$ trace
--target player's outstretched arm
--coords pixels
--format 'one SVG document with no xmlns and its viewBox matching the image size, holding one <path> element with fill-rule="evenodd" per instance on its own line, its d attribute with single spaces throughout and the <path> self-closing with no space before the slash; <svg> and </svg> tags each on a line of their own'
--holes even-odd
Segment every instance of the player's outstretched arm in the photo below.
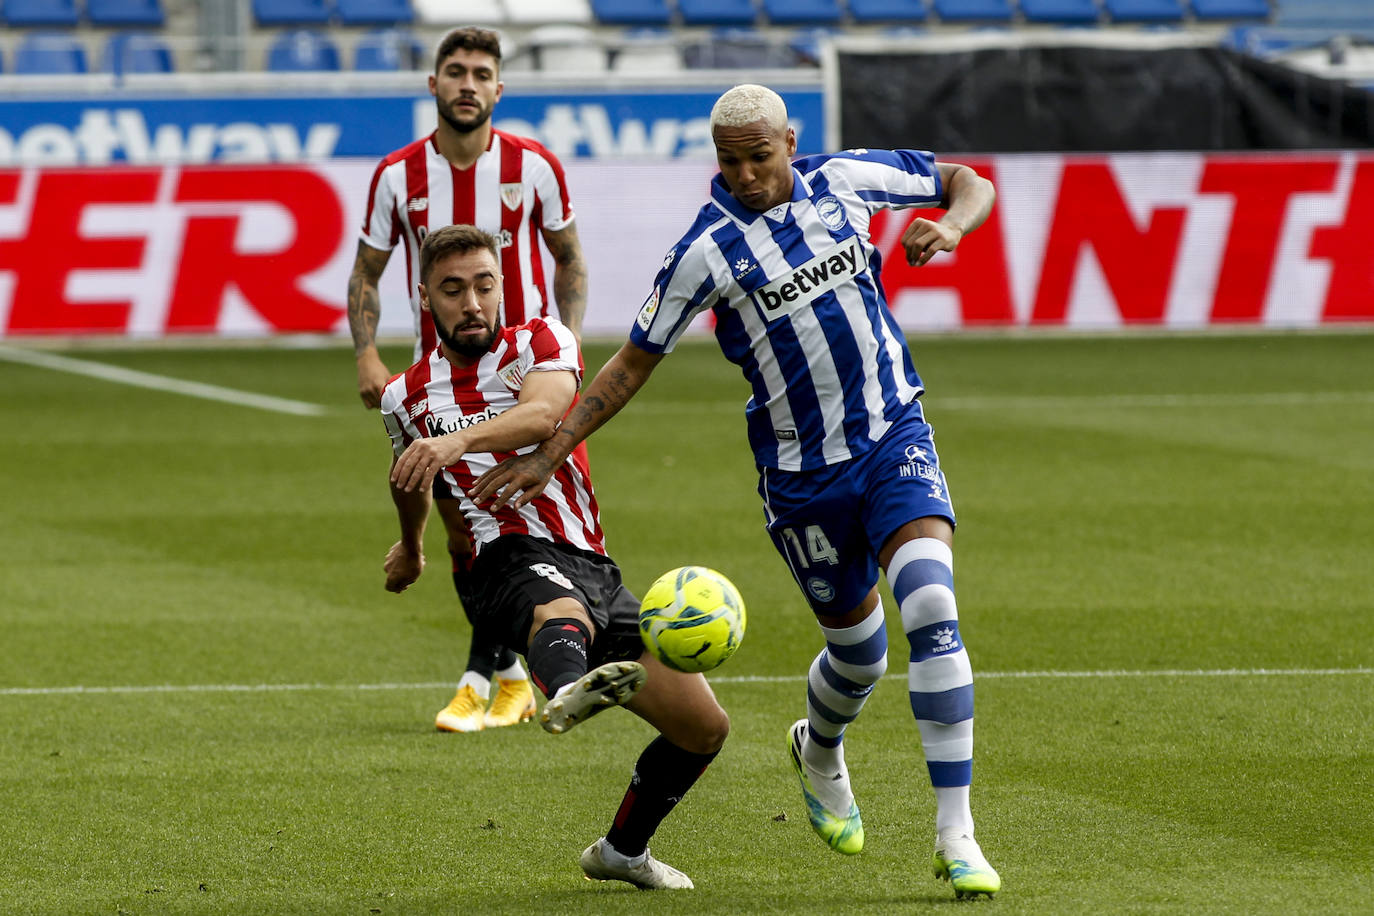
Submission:
<svg viewBox="0 0 1374 916">
<path fill-rule="evenodd" d="M 588 294 L 588 272 L 575 225 L 571 223 L 558 231 L 542 230 L 542 237 L 554 261 L 553 292 L 560 319 L 573 333 L 580 348 L 583 322 Z"/>
<path fill-rule="evenodd" d="M 347 312 L 357 365 L 359 394 L 365 407 L 378 408 L 382 391 L 391 377 L 377 350 L 376 337 L 380 314 L 379 280 L 390 256 L 390 251 L 376 249 L 360 241 L 348 285 Z"/>
<path fill-rule="evenodd" d="M 429 489 L 410 493 L 400 489 L 393 483 L 391 487 L 391 495 L 397 510 L 402 537 L 388 551 L 383 568 L 386 576 L 385 589 L 399 594 L 416 581 L 422 572 L 425 562 L 423 551 L 423 536 L 430 510 L 431 496 Z M 396 462 L 394 458 L 392 464 L 394 470 Z"/>
<path fill-rule="evenodd" d="M 908 263 L 914 266 L 925 265 L 938 251 L 955 251 L 963 236 L 980 226 L 990 213 L 995 199 L 995 189 L 990 181 L 980 176 L 970 167 L 954 163 L 941 163 L 937 164 L 945 192 L 943 203 L 947 211 L 937 222 L 922 217 L 914 219 L 904 232 L 901 240 L 907 255 Z"/>
<path fill-rule="evenodd" d="M 541 442 L 552 435 L 573 401 L 577 387 L 577 377 L 572 370 L 532 371 L 525 376 L 516 405 L 501 414 L 461 430 L 444 435 L 414 440 L 394 463 L 391 474 L 392 484 L 407 493 L 418 490 L 428 493 L 436 475 L 443 469 L 459 461 L 463 455 L 473 452 L 509 452 Z"/>
<path fill-rule="evenodd" d="M 578 445 L 623 408 L 646 381 L 664 355 L 646 351 L 628 341 L 601 369 L 553 435 L 528 454 L 508 459 L 480 476 L 468 494 L 478 504 L 493 498 L 492 509 L 499 509 L 509 503 L 518 508 L 527 504 L 541 493 L 555 471 Z"/>
</svg>

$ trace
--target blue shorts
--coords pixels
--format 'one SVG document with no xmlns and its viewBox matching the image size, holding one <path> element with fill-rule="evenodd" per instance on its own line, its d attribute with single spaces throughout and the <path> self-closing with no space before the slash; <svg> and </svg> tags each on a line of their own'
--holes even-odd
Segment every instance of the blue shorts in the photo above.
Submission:
<svg viewBox="0 0 1374 916">
<path fill-rule="evenodd" d="M 902 526 L 922 517 L 939 516 L 955 523 L 953 507 L 933 443 L 931 427 L 924 421 L 919 402 L 915 402 L 872 448 L 856 458 L 813 471 L 791 472 L 761 467 L 759 485 L 768 531 L 816 615 L 837 616 L 856 608 L 878 582 L 878 552 L 889 537 Z"/>
</svg>

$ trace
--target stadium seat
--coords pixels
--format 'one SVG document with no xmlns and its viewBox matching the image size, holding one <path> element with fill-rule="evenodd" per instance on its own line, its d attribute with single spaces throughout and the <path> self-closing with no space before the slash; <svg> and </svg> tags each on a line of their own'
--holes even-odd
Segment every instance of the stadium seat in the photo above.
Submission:
<svg viewBox="0 0 1374 916">
<path fill-rule="evenodd" d="M 597 72 L 607 70 L 609 63 L 607 51 L 591 28 L 575 25 L 548 25 L 532 29 L 526 38 L 525 45 L 533 50 L 540 70 L 562 72 L 572 71 Z"/>
<path fill-rule="evenodd" d="M 706 40 L 689 45 L 684 50 L 684 61 L 689 69 L 730 69 L 789 68 L 797 66 L 800 62 L 797 52 L 786 45 L 769 39 L 766 35 L 752 28 L 718 28 Z"/>
<path fill-rule="evenodd" d="M 1010 22 L 1013 16 L 1013 12 L 1009 0 L 934 0 L 934 9 L 941 20 L 979 22 Z"/>
<path fill-rule="evenodd" d="M 430 62 L 427 58 L 426 49 L 414 35 L 403 30 L 385 29 L 371 32 L 361 37 L 355 47 L 354 71 L 406 71 L 427 69 Z"/>
<path fill-rule="evenodd" d="M 678 0 L 678 8 L 685 25 L 729 25 L 746 26 L 753 25 L 757 17 L 757 12 L 751 0 Z"/>
<path fill-rule="evenodd" d="M 109 37 L 102 51 L 100 68 L 102 72 L 118 74 L 131 73 L 172 73 L 175 69 L 171 51 L 161 39 L 153 35 L 124 32 L 117 32 Z"/>
<path fill-rule="evenodd" d="M 86 9 L 88 19 L 92 25 L 122 27 L 136 26 L 161 28 L 164 24 L 164 14 L 159 0 L 87 0 Z"/>
<path fill-rule="evenodd" d="M 594 18 L 603 25 L 613 25 L 668 26 L 671 21 L 671 12 L 665 0 L 591 0 L 591 7 Z"/>
<path fill-rule="evenodd" d="M 340 69 L 339 54 L 336 45 L 322 33 L 302 29 L 283 33 L 269 47 L 267 57 L 267 69 L 271 71 L 289 72 L 302 71 L 336 71 Z"/>
<path fill-rule="evenodd" d="M 35 32 L 25 36 L 15 50 L 14 69 L 15 74 L 83 74 L 88 72 L 85 47 L 79 42 L 67 34 Z"/>
<path fill-rule="evenodd" d="M 1104 7 L 1110 18 L 1115 21 L 1156 22 L 1180 22 L 1184 17 L 1184 11 L 1180 0 L 1104 0 Z"/>
<path fill-rule="evenodd" d="M 512 24 L 590 24 L 593 20 L 591 8 L 587 0 L 505 0 L 505 8 L 507 17 Z"/>
<path fill-rule="evenodd" d="M 10 26 L 27 27 L 74 27 L 78 25 L 79 16 L 75 0 L 4 0 L 0 7 L 4 19 Z"/>
<path fill-rule="evenodd" d="M 253 0 L 252 7 L 256 22 L 261 26 L 324 25 L 329 23 L 332 13 L 331 7 L 327 0 Z"/>
<path fill-rule="evenodd" d="M 643 27 L 629 30 L 622 37 L 622 41 L 612 49 L 611 69 L 617 72 L 658 73 L 672 73 L 684 69 L 682 53 L 677 40 L 668 28 Z"/>
<path fill-rule="evenodd" d="M 414 22 L 414 13 L 408 0 L 335 0 L 339 21 L 346 26 L 376 26 L 408 24 Z"/>
<path fill-rule="evenodd" d="M 811 65 L 820 65 L 822 56 L 822 48 L 826 42 L 841 34 L 837 28 L 814 27 L 801 30 L 790 39 L 788 45 L 797 55 L 800 63 Z"/>
<path fill-rule="evenodd" d="M 763 0 L 763 10 L 770 23 L 777 25 L 797 25 L 810 24 L 815 25 L 838 24 L 843 15 L 837 0 Z"/>
<path fill-rule="evenodd" d="M 1268 0 L 1192 0 L 1192 6 L 1195 17 L 1200 20 L 1267 20 L 1272 12 Z"/>
<path fill-rule="evenodd" d="M 924 0 L 849 0 L 848 5 L 849 11 L 856 23 L 882 22 L 891 23 L 924 22 L 928 16 L 928 11 Z"/>
<path fill-rule="evenodd" d="M 1021 11 L 1027 21 L 1034 23 L 1062 23 L 1066 24 L 1085 23 L 1097 23 L 1102 13 L 1094 0 L 1020 0 Z"/>
<path fill-rule="evenodd" d="M 417 21 L 421 23 L 440 26 L 463 25 L 498 25 L 504 23 L 506 15 L 502 0 L 466 0 L 461 4 L 457 4 L 450 0 L 411 0 Z"/>
</svg>

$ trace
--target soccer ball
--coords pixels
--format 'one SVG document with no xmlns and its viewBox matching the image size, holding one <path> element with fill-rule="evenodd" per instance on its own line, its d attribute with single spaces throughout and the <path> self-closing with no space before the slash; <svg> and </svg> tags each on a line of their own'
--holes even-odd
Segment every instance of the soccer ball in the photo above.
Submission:
<svg viewBox="0 0 1374 916">
<path fill-rule="evenodd" d="M 674 569 L 662 575 L 651 585 L 642 602 L 638 618 L 640 634 L 647 651 L 670 668 L 685 672 L 703 672 L 716 668 L 733 654 L 742 640 L 746 625 L 745 605 L 737 589 L 724 575 L 699 565 Z"/>
</svg>

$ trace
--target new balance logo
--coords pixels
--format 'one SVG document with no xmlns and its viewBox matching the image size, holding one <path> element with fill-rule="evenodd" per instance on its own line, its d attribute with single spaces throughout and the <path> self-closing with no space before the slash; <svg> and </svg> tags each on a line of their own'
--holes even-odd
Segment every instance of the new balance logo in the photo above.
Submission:
<svg viewBox="0 0 1374 916">
<path fill-rule="evenodd" d="M 428 206 L 428 197 L 417 197 L 408 199 L 406 205 L 406 209 L 410 212 L 420 212 L 426 210 Z"/>
<path fill-rule="evenodd" d="M 769 314 L 787 314 L 811 303 L 824 294 L 854 279 L 867 267 L 858 237 L 851 237 L 819 254 L 782 277 L 753 292 L 754 301 Z"/>
</svg>

